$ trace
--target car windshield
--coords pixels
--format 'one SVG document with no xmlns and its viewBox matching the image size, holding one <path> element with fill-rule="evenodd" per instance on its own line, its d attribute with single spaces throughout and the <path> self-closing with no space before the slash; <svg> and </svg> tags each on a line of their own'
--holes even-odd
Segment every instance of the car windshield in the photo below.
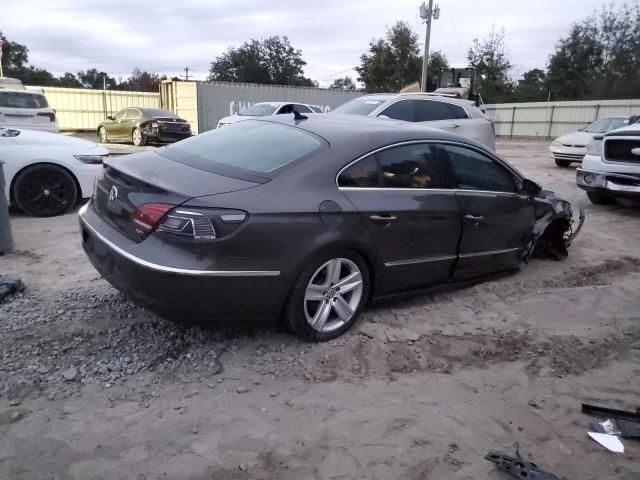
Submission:
<svg viewBox="0 0 640 480">
<path fill-rule="evenodd" d="M 272 115 L 276 110 L 279 106 L 279 104 L 263 103 L 258 103 L 238 114 L 244 116 L 265 116 Z"/>
<path fill-rule="evenodd" d="M 16 92 L 0 91 L 0 107 L 38 109 L 49 107 L 45 95 L 22 92 Z"/>
<path fill-rule="evenodd" d="M 262 121 L 242 121 L 227 128 L 212 130 L 164 148 L 161 154 L 188 166 L 215 173 L 222 173 L 228 167 L 263 174 L 269 173 L 310 154 L 321 148 L 323 142 L 319 137 L 295 127 Z"/>
<path fill-rule="evenodd" d="M 604 133 L 624 126 L 628 123 L 628 119 L 620 117 L 614 118 L 603 118 L 595 121 L 583 129 L 584 132 L 591 133 Z"/>
<path fill-rule="evenodd" d="M 174 113 L 164 109 L 149 108 L 145 108 L 141 110 L 146 116 L 151 118 L 154 117 L 164 117 L 175 118 L 177 115 Z"/>
<path fill-rule="evenodd" d="M 333 110 L 333 113 L 361 115 L 367 115 L 370 113 L 387 100 L 383 98 L 362 97 L 353 100 L 342 105 Z"/>
</svg>

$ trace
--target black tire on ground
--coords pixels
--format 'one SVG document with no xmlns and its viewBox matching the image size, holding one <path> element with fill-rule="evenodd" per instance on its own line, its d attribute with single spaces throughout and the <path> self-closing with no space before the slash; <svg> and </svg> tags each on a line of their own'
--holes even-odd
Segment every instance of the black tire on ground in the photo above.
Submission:
<svg viewBox="0 0 640 480">
<path fill-rule="evenodd" d="M 104 127 L 100 127 L 98 131 L 98 138 L 101 143 L 109 143 L 108 133 L 106 129 Z"/>
<path fill-rule="evenodd" d="M 293 287 L 283 313 L 283 325 L 293 333 L 306 340 L 317 342 L 327 341 L 338 337 L 351 328 L 357 321 L 369 298 L 370 282 L 370 273 L 366 261 L 357 253 L 350 251 L 341 251 L 328 255 L 324 255 L 309 263 L 302 271 Z M 346 259 L 356 265 L 360 272 L 362 280 L 362 289 L 360 293 L 360 299 L 358 304 L 349 320 L 339 327 L 330 331 L 319 331 L 313 328 L 307 320 L 305 297 L 308 286 L 320 268 L 329 261 L 336 259 Z M 350 294 L 345 292 L 345 298 Z"/>
<path fill-rule="evenodd" d="M 587 191 L 587 195 L 589 199 L 593 204 L 602 205 L 610 205 L 615 203 L 615 199 L 601 192 L 597 191 Z"/>
<path fill-rule="evenodd" d="M 555 159 L 555 162 L 558 167 L 564 168 L 568 168 L 571 164 L 572 162 L 568 160 L 563 160 Z"/>
<path fill-rule="evenodd" d="M 59 166 L 48 164 L 30 166 L 19 174 L 13 184 L 13 197 L 19 208 L 29 215 L 41 217 L 55 216 L 65 213 L 75 205 L 79 196 L 78 188 L 75 180 L 69 172 Z"/>
<path fill-rule="evenodd" d="M 147 145 L 148 142 L 148 138 L 137 128 L 135 128 L 132 132 L 132 141 L 133 145 L 138 146 L 143 146 Z"/>
</svg>

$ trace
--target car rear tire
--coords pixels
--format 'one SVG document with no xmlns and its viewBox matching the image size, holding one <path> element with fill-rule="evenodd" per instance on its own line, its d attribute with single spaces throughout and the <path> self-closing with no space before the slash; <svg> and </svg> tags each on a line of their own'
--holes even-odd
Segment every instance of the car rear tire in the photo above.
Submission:
<svg viewBox="0 0 640 480">
<path fill-rule="evenodd" d="M 105 144 L 109 142 L 108 134 L 105 128 L 104 127 L 100 127 L 98 131 L 98 138 L 100 142 L 101 143 L 105 143 Z"/>
<path fill-rule="evenodd" d="M 568 168 L 571 164 L 573 162 L 566 160 L 561 160 L 555 159 L 555 162 L 558 167 L 563 168 Z"/>
<path fill-rule="evenodd" d="M 30 166 L 22 171 L 15 180 L 13 186 L 13 198 L 20 209 L 31 216 L 46 217 L 60 215 L 66 212 L 76 204 L 79 194 L 75 179 L 69 172 L 59 166 L 46 164 Z"/>
<path fill-rule="evenodd" d="M 589 199 L 593 204 L 600 205 L 610 205 L 615 203 L 615 199 L 601 192 L 597 191 L 587 191 L 587 195 Z"/>
<path fill-rule="evenodd" d="M 148 138 L 144 135 L 142 133 L 138 128 L 135 128 L 132 133 L 132 141 L 133 145 L 138 146 L 143 146 L 147 145 L 148 141 Z"/>
<path fill-rule="evenodd" d="M 356 323 L 367 301 L 370 287 L 370 274 L 366 263 L 362 257 L 354 252 L 346 251 L 320 258 L 305 267 L 295 284 L 285 308 L 284 319 L 286 325 L 292 332 L 305 339 L 318 342 L 326 341 L 339 337 Z"/>
</svg>

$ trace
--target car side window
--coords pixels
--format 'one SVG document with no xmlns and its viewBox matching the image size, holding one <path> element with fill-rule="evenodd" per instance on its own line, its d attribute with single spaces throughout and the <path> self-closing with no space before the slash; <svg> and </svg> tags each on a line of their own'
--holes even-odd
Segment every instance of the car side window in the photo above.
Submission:
<svg viewBox="0 0 640 480">
<path fill-rule="evenodd" d="M 491 158 L 481 153 L 471 149 L 463 147 L 451 145 L 441 145 L 446 153 L 448 158 L 459 189 L 491 191 L 506 192 L 513 193 L 517 191 L 514 175 L 503 166 Z"/>
<path fill-rule="evenodd" d="M 402 120 L 407 121 L 414 122 L 415 121 L 414 105 L 416 102 L 412 100 L 401 100 L 394 103 L 382 111 L 378 116 L 385 116 L 392 119 Z"/>
<path fill-rule="evenodd" d="M 416 102 L 416 121 L 420 122 L 444 120 L 458 118 L 460 117 L 454 116 L 453 110 L 449 108 L 450 104 L 440 101 L 421 100 Z"/>
<path fill-rule="evenodd" d="M 438 164 L 438 155 L 437 148 L 432 144 L 411 144 L 396 147 L 381 151 L 377 155 L 382 178 L 383 187 L 388 188 L 441 188 Z"/>
<path fill-rule="evenodd" d="M 375 155 L 371 155 L 347 167 L 340 175 L 338 179 L 338 185 L 341 187 L 347 187 L 374 188 L 380 186 L 380 181 L 378 165 Z"/>
<path fill-rule="evenodd" d="M 126 110 L 122 110 L 118 112 L 117 112 L 114 117 L 114 120 L 118 121 L 121 120 L 125 117 Z"/>
<path fill-rule="evenodd" d="M 463 107 L 449 103 L 446 104 L 449 110 L 451 119 L 465 119 L 469 118 L 468 114 L 467 113 Z"/>
<path fill-rule="evenodd" d="M 307 106 L 299 104 L 296 104 L 292 106 L 295 110 L 296 111 L 300 113 L 313 113 L 312 110 L 307 107 Z"/>
<path fill-rule="evenodd" d="M 277 113 L 278 114 L 289 114 L 293 113 L 294 107 L 293 109 L 293 105 L 289 104 L 285 105 L 283 105 Z"/>
<path fill-rule="evenodd" d="M 130 120 L 137 119 L 138 115 L 138 111 L 136 109 L 132 108 L 127 108 L 126 111 L 124 119 L 126 120 Z"/>
</svg>

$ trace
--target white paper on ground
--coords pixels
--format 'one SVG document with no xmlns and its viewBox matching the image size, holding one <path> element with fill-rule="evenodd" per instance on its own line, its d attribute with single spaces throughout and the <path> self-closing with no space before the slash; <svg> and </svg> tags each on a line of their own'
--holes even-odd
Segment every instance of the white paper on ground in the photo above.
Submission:
<svg viewBox="0 0 640 480">
<path fill-rule="evenodd" d="M 593 432 L 588 432 L 588 435 L 597 442 L 609 450 L 616 453 L 624 453 L 624 446 L 617 436 L 608 434 L 597 433 Z"/>
</svg>

